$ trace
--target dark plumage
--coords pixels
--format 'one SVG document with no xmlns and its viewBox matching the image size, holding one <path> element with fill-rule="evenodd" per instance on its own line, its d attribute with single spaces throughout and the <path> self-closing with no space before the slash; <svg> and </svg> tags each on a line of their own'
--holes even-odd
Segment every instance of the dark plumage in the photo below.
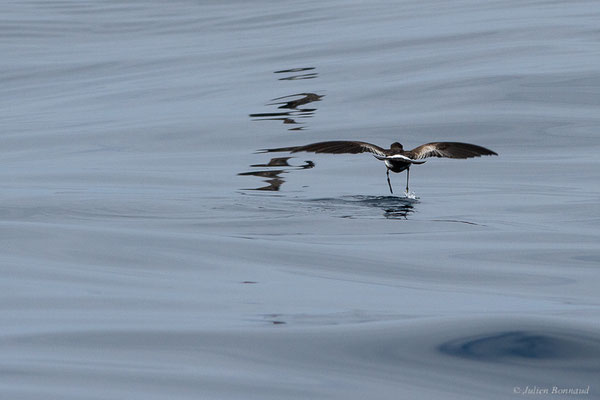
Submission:
<svg viewBox="0 0 600 400">
<path fill-rule="evenodd" d="M 407 170 L 407 181 L 406 190 L 408 194 L 409 169 L 412 164 L 422 164 L 427 161 L 419 161 L 429 157 L 441 157 L 463 159 L 477 157 L 484 155 L 498 155 L 493 151 L 477 145 L 457 142 L 434 142 L 421 145 L 411 150 L 405 151 L 400 143 L 394 142 L 388 150 L 366 142 L 356 141 L 325 141 L 306 145 L 271 149 L 263 149 L 262 152 L 304 152 L 339 154 L 349 153 L 354 154 L 368 152 L 373 154 L 376 158 L 385 162 L 387 169 L 387 179 L 391 194 L 393 192 L 389 176 L 389 171 L 398 173 Z"/>
</svg>

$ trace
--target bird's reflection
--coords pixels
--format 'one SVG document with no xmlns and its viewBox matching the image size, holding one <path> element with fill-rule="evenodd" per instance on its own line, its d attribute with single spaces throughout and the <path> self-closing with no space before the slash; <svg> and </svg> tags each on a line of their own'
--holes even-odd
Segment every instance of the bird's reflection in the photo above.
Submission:
<svg viewBox="0 0 600 400">
<path fill-rule="evenodd" d="M 397 207 L 385 208 L 384 211 L 383 216 L 388 219 L 407 219 L 408 215 L 414 213 L 414 206 L 411 204 L 405 204 Z"/>
<path fill-rule="evenodd" d="M 411 214 L 415 212 L 415 206 L 418 202 L 417 200 L 393 196 L 355 196 L 351 199 L 356 203 L 353 204 L 379 209 L 383 211 L 383 216 L 387 219 L 406 219 Z"/>
<path fill-rule="evenodd" d="M 268 185 L 255 188 L 249 188 L 243 190 L 277 191 L 278 191 L 280 187 L 285 181 L 281 175 L 287 173 L 291 170 L 306 169 L 313 168 L 315 164 L 311 161 L 307 161 L 302 165 L 298 166 L 290 165 L 287 161 L 292 157 L 282 157 L 278 158 L 272 158 L 267 164 L 254 164 L 250 166 L 254 168 L 271 167 L 290 167 L 285 169 L 272 169 L 268 170 L 250 171 L 237 174 L 243 176 L 256 176 L 264 178 L 268 178 L 265 181 Z"/>
<path fill-rule="evenodd" d="M 317 207 L 330 214 L 342 218 L 353 219 L 370 218 L 382 216 L 387 219 L 398 220 L 405 220 L 417 210 L 415 208 L 419 202 L 415 199 L 392 196 L 381 196 L 353 195 L 351 196 L 345 196 L 329 198 L 320 198 L 307 200 L 313 207 Z"/>
<path fill-rule="evenodd" d="M 279 78 L 279 80 L 294 80 L 309 79 L 313 79 L 317 77 L 319 73 L 313 72 L 305 73 L 297 74 L 285 77 Z M 313 70 L 316 69 L 313 67 L 307 67 L 303 68 L 295 68 L 277 71 L 273 72 L 278 74 L 285 73 L 295 73 Z"/>
<path fill-rule="evenodd" d="M 302 96 L 298 99 L 280 102 L 271 103 L 270 105 L 284 104 L 277 108 L 280 109 L 291 109 L 295 110 L 298 107 L 312 102 L 321 101 L 319 100 L 325 96 L 323 95 L 318 95 L 314 93 L 297 93 L 299 94 L 290 95 L 277 98 L 273 99 L 272 101 L 285 99 L 298 96 Z M 317 109 L 304 109 L 299 111 L 308 112 L 313 112 Z"/>
<path fill-rule="evenodd" d="M 272 158 L 267 164 L 257 164 L 249 165 L 252 167 L 262 167 L 283 166 L 291 166 L 288 162 L 288 160 L 293 157 L 280 157 L 276 158 Z"/>
<path fill-rule="evenodd" d="M 287 127 L 291 131 L 298 131 L 304 129 L 303 123 L 298 120 L 309 118 L 313 116 L 317 109 L 315 108 L 298 108 L 311 103 L 319 101 L 325 96 L 310 92 L 303 92 L 275 98 L 269 101 L 266 106 L 278 106 L 277 109 L 283 111 L 275 111 L 263 113 L 257 113 L 249 114 L 253 121 L 264 121 L 269 120 L 282 121 L 283 124 L 296 126 Z M 291 74 L 290 76 L 286 76 L 278 79 L 284 81 L 316 78 L 319 74 L 315 72 L 306 73 L 306 71 L 314 71 L 315 67 L 301 67 L 275 71 L 276 74 Z"/>
<path fill-rule="evenodd" d="M 251 171 L 237 174 L 241 176 L 246 176 L 251 175 L 265 178 L 269 178 L 263 181 L 269 184 L 267 186 L 263 186 L 256 188 L 249 188 L 243 190 L 250 190 L 273 191 L 278 191 L 280 187 L 284 182 L 284 180 L 280 175 L 287 172 L 283 170 L 266 170 L 262 171 Z"/>
<path fill-rule="evenodd" d="M 299 93 L 272 99 L 268 106 L 272 106 L 279 105 L 278 109 L 287 109 L 288 111 L 248 114 L 254 121 L 279 120 L 286 124 L 291 124 L 296 125 L 301 124 L 296 120 L 312 117 L 317 109 L 315 108 L 297 108 L 299 107 L 313 102 L 320 101 L 324 95 L 320 95 L 313 93 Z M 292 127 L 288 130 L 302 130 L 304 127 Z M 276 101 L 278 100 L 285 100 L 283 101 Z"/>
<path fill-rule="evenodd" d="M 299 131 L 304 129 L 305 123 L 298 120 L 310 118 L 315 114 L 317 108 L 300 108 L 311 103 L 320 101 L 325 95 L 309 92 L 302 92 L 271 99 L 266 105 L 273 108 L 269 112 L 249 114 L 253 121 L 279 121 L 288 126 L 288 131 Z M 290 165 L 288 161 L 293 157 L 276 157 L 265 163 L 249 165 L 253 168 L 262 168 L 264 169 L 238 173 L 242 176 L 257 176 L 265 179 L 266 186 L 244 190 L 278 191 L 285 181 L 282 176 L 290 171 L 314 168 L 315 164 L 311 161 L 306 161 L 301 165 Z M 274 71 L 274 73 L 285 75 L 279 81 L 286 81 L 317 78 L 318 74 L 313 67 L 301 67 Z M 277 167 L 276 169 L 270 167 Z"/>
</svg>

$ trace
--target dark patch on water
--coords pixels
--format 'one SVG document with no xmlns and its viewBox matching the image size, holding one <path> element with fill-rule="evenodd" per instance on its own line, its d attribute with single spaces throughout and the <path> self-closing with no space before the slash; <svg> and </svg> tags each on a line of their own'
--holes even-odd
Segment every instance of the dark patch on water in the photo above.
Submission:
<svg viewBox="0 0 600 400">
<path fill-rule="evenodd" d="M 551 333 L 520 330 L 495 333 L 466 338 L 461 338 L 447 342 L 439 346 L 440 352 L 454 356 L 474 360 L 490 362 L 519 362 L 537 360 L 566 360 L 595 358 L 598 362 L 596 367 L 600 369 L 600 343 L 597 339 L 564 333 Z"/>
<path fill-rule="evenodd" d="M 600 255 L 594 254 L 591 254 L 587 255 L 578 255 L 573 257 L 575 260 L 594 263 L 600 266 Z"/>
</svg>

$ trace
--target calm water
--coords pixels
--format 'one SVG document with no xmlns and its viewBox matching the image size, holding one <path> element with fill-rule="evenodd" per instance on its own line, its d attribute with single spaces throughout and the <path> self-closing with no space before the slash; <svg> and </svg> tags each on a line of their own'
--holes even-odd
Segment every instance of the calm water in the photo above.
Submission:
<svg viewBox="0 0 600 400">
<path fill-rule="evenodd" d="M 600 8 L 596 1 L 324 1 L 128 1 L 48 1 L 3 1 L 0 22 L 0 144 L 2 149 L 0 224 L 0 397 L 10 399 L 366 399 L 510 399 L 533 387 L 543 391 L 528 398 L 600 398 L 600 157 L 600 46 Z M 500 156 L 468 160 L 433 159 L 411 170 L 411 188 L 419 199 L 390 196 L 382 164 L 369 155 L 263 154 L 256 150 L 338 139 L 365 140 L 385 147 L 397 140 L 409 148 L 431 141 L 464 141 L 494 149 Z M 553 395 L 542 390 L 588 388 L 588 395 Z M 397 193 L 403 192 L 405 173 L 391 176 Z"/>
</svg>

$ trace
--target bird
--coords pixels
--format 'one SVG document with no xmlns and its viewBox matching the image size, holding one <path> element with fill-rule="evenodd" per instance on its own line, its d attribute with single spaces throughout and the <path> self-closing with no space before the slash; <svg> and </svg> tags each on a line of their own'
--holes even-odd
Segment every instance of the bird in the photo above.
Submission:
<svg viewBox="0 0 600 400">
<path fill-rule="evenodd" d="M 393 142 L 388 150 L 370 143 L 359 141 L 337 140 L 320 142 L 299 146 L 285 147 L 259 150 L 259 152 L 288 152 L 292 153 L 303 152 L 338 154 L 345 154 L 372 153 L 377 160 L 385 161 L 387 181 L 391 193 L 393 193 L 389 172 L 399 173 L 406 170 L 407 174 L 406 189 L 406 194 L 409 195 L 409 172 L 412 164 L 422 164 L 426 162 L 425 158 L 434 157 L 440 157 L 462 159 L 477 157 L 484 155 L 498 155 L 497 153 L 484 147 L 468 143 L 454 142 L 432 142 L 421 145 L 411 150 L 405 151 L 402 145 L 398 142 Z"/>
</svg>

